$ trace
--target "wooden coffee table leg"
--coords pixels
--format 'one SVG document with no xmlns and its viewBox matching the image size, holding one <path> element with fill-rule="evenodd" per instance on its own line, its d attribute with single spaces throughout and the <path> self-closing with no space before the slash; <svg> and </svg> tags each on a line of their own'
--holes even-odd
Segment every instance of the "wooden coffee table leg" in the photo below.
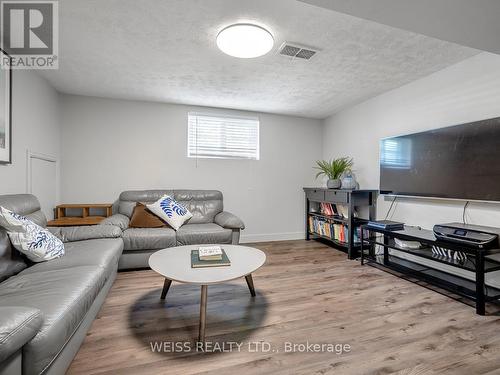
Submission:
<svg viewBox="0 0 500 375">
<path fill-rule="evenodd" d="M 169 289 L 172 282 L 172 280 L 165 278 L 163 289 L 161 295 L 161 299 L 164 300 L 167 294 Z"/>
<path fill-rule="evenodd" d="M 205 342 L 205 336 L 206 318 L 207 296 L 207 290 L 208 286 L 206 285 L 202 285 L 201 288 L 200 310 L 199 331 L 198 343 L 199 342 Z"/>
<path fill-rule="evenodd" d="M 256 295 L 255 290 L 253 282 L 253 279 L 251 274 L 245 276 L 246 281 L 251 294 L 254 298 Z"/>
</svg>

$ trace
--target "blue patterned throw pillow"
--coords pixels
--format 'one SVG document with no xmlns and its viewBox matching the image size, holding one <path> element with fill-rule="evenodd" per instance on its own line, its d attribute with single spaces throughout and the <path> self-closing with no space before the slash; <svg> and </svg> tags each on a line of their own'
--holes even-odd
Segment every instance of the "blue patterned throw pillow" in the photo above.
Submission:
<svg viewBox="0 0 500 375">
<path fill-rule="evenodd" d="M 61 240 L 45 229 L 23 216 L 17 214 L 5 208 L 0 206 L 0 224 L 7 232 L 13 246 L 19 251 L 27 256 L 27 258 L 34 262 L 41 262 L 61 257 L 65 252 L 64 245 Z"/>
<path fill-rule="evenodd" d="M 189 210 L 181 204 L 168 195 L 164 195 L 164 196 L 154 203 L 145 206 L 150 210 L 150 211 L 169 224 L 173 229 L 177 230 L 188 220 L 193 216 Z"/>
</svg>

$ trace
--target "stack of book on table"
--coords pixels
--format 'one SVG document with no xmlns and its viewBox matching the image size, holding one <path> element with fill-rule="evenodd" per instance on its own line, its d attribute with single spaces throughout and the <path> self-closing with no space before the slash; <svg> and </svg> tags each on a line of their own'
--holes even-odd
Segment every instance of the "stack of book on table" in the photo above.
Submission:
<svg viewBox="0 0 500 375">
<path fill-rule="evenodd" d="M 227 255 L 224 250 L 219 246 L 200 246 L 195 250 L 191 250 L 191 267 L 194 268 L 213 267 L 226 266 L 230 266 L 230 261 Z"/>
</svg>

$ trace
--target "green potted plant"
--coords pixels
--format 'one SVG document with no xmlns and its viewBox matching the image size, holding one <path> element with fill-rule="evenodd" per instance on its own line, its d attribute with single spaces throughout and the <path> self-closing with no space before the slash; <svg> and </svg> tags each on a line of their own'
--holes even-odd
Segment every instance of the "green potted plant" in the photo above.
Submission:
<svg viewBox="0 0 500 375">
<path fill-rule="evenodd" d="M 354 163 L 352 158 L 346 157 L 341 157 L 339 158 L 329 160 L 331 161 L 323 160 L 319 160 L 316 162 L 317 166 L 313 168 L 320 170 L 319 171 L 316 176 L 316 178 L 323 175 L 328 176 L 327 187 L 332 189 L 336 189 L 341 187 L 341 177 L 344 172 L 351 169 Z"/>
</svg>

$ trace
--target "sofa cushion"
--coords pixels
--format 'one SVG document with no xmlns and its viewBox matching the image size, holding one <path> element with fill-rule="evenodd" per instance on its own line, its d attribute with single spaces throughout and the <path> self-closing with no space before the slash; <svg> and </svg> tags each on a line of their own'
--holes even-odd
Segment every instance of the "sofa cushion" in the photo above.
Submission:
<svg viewBox="0 0 500 375">
<path fill-rule="evenodd" d="M 4 207 L 16 213 L 24 216 L 41 226 L 46 226 L 46 217 L 40 209 L 40 205 L 37 198 L 33 195 L 29 194 L 17 194 L 13 195 L 0 195 L 0 206 Z M 28 266 L 28 261 L 16 250 L 12 246 L 6 231 L 0 227 L 0 282 L 18 273 Z"/>
<path fill-rule="evenodd" d="M 34 265 L 23 271 L 20 275 L 70 268 L 81 266 L 97 266 L 106 269 L 105 276 L 106 280 L 112 275 L 116 268 L 123 249 L 123 241 L 120 239 L 94 239 L 85 241 L 71 242 L 65 244 L 66 252 L 65 256 L 49 262 L 39 263 Z"/>
<path fill-rule="evenodd" d="M 9 279 L 0 285 L 0 299 L 3 305 L 21 305 L 40 309 L 44 317 L 44 321 L 39 332 L 28 344 L 23 347 L 23 375 L 40 374 L 50 364 L 74 333 L 105 283 L 105 272 L 103 268 L 92 266 L 82 266 L 50 271 L 19 274 Z"/>
<path fill-rule="evenodd" d="M 146 203 L 151 203 L 156 201 L 164 195 L 172 195 L 174 190 L 137 190 L 135 191 L 125 191 L 120 194 L 119 198 L 118 213 L 131 217 L 137 202 Z"/>
<path fill-rule="evenodd" d="M 170 195 L 177 201 L 185 206 L 193 215 L 188 223 L 213 223 L 215 215 L 223 211 L 223 196 L 221 192 L 216 190 L 138 190 L 136 191 L 125 191 L 120 194 L 118 208 L 118 213 L 131 217 L 134 209 L 137 202 L 146 203 L 151 203 L 156 201 L 165 195 Z"/>
<path fill-rule="evenodd" d="M 134 228 L 156 228 L 167 227 L 168 225 L 156 215 L 149 211 L 145 205 L 141 203 L 137 203 L 130 220 L 129 227 Z"/>
<path fill-rule="evenodd" d="M 150 250 L 161 249 L 169 247 L 176 246 L 176 235 L 174 230 L 170 228 L 128 228 L 123 233 L 124 251 L 137 250 Z"/>
<path fill-rule="evenodd" d="M 60 257 L 64 255 L 64 246 L 61 240 L 55 236 L 46 229 L 40 226 L 27 218 L 1 206 L 0 207 L 0 224 L 7 232 L 13 246 L 29 258 L 32 262 L 39 262 L 51 260 Z"/>
<path fill-rule="evenodd" d="M 116 238 L 121 238 L 122 232 L 120 228 L 113 225 L 90 225 L 88 226 L 81 226 L 59 227 L 51 227 L 47 229 L 58 238 L 65 243 L 95 239 Z"/>
<path fill-rule="evenodd" d="M 220 191 L 212 190 L 175 190 L 173 198 L 187 208 L 192 213 L 193 217 L 187 222 L 191 224 L 208 223 L 213 223 L 216 215 L 223 211 L 223 196 Z"/>
<path fill-rule="evenodd" d="M 47 223 L 46 217 L 43 213 L 40 208 L 40 204 L 38 200 L 34 195 L 28 194 L 16 194 L 12 195 L 0 195 L 0 206 L 8 209 L 18 214 L 26 217 L 40 226 L 45 227 Z"/>
<path fill-rule="evenodd" d="M 152 212 L 160 218 L 169 224 L 173 229 L 177 231 L 183 224 L 193 216 L 191 212 L 185 207 L 181 204 L 174 200 L 171 196 L 165 195 L 155 202 L 147 205 L 146 207 Z"/>
<path fill-rule="evenodd" d="M 232 237 L 232 229 L 226 229 L 214 223 L 207 223 L 205 224 L 187 224 L 181 227 L 177 232 L 177 245 L 206 244 L 231 243 Z"/>
</svg>

